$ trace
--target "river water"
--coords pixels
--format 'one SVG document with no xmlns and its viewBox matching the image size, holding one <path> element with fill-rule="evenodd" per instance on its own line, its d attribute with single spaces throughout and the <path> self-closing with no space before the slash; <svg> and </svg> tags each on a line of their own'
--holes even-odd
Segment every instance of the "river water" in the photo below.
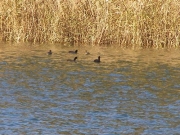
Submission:
<svg viewBox="0 0 180 135">
<path fill-rule="evenodd" d="M 46 135 L 50 134 L 75 135 L 85 134 L 96 135 L 127 135 L 131 134 L 138 135 L 176 135 L 180 134 L 180 49 L 126 49 L 115 47 L 74 47 L 39 45 L 36 46 L 2 45 L 0 47 L 0 94 L 0 134 L 16 135 L 23 134 L 41 134 Z M 95 63 L 92 61 L 101 55 L 101 63 Z M 67 59 L 72 59 L 76 56 L 78 57 L 77 62 L 68 62 Z M 68 51 L 78 49 L 78 54 L 69 54 Z M 50 56 L 46 55 L 50 48 L 54 53 Z M 91 54 L 85 55 L 86 48 Z"/>
</svg>

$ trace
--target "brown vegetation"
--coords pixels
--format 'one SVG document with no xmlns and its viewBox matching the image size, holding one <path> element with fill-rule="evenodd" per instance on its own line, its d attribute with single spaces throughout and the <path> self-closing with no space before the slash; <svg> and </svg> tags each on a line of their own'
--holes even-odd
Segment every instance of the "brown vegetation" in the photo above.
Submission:
<svg viewBox="0 0 180 135">
<path fill-rule="evenodd" d="M 78 44 L 90 44 L 94 45 L 105 44 L 114 44 L 122 46 L 136 46 L 151 47 L 158 46 L 163 47 L 180 46 L 180 0 L 164 0 L 166 1 L 158 0 L 113 0 L 2 0 L 0 4 L 0 40 L 5 41 L 44 43 L 44 42 L 63 43 L 70 43 L 71 45 Z"/>
</svg>

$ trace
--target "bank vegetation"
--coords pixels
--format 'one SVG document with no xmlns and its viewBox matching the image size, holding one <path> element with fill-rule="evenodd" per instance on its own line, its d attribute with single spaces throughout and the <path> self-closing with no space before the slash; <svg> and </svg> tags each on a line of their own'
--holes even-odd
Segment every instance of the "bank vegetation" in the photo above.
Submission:
<svg viewBox="0 0 180 135">
<path fill-rule="evenodd" d="M 180 0 L 1 0 L 0 7 L 0 41 L 21 42 L 46 43 L 48 42 L 75 45 L 105 45 L 131 46 L 150 47 L 165 47 L 180 46 Z"/>
</svg>

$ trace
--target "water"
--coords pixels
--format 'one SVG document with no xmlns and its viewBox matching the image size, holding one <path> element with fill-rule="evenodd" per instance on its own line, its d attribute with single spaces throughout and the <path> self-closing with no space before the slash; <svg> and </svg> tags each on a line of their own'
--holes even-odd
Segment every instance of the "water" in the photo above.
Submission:
<svg viewBox="0 0 180 135">
<path fill-rule="evenodd" d="M 120 135 L 138 134 L 145 135 L 176 135 L 180 134 L 180 75 L 180 54 L 178 49 L 153 49 L 137 50 L 108 47 L 88 47 L 84 49 L 83 47 L 62 47 L 52 46 L 51 48 L 46 46 L 42 47 L 34 46 L 0 46 L 0 97 L 1 101 L 0 108 L 0 134 L 61 134 L 65 135 L 74 134 Z M 70 50 L 76 49 L 80 50 L 77 55 L 66 53 Z M 92 62 L 101 54 L 101 63 L 99 64 Z M 72 59 L 76 56 L 78 56 L 77 62 L 67 62 L 66 59 Z M 48 56 L 46 52 L 52 49 L 54 55 Z M 85 49 L 88 49 L 92 55 L 85 55 Z"/>
</svg>

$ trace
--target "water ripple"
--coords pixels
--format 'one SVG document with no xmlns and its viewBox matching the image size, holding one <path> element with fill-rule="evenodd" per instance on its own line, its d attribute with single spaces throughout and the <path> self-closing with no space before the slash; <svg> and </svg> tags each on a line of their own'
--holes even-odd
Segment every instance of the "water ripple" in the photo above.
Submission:
<svg viewBox="0 0 180 135">
<path fill-rule="evenodd" d="M 0 90 L 1 94 L 0 129 L 0 134 L 100 134 L 104 135 L 111 134 L 140 134 L 144 135 L 157 134 L 178 134 L 180 130 L 179 124 L 180 120 L 179 113 L 179 106 L 180 102 L 179 97 L 179 78 L 178 73 L 180 72 L 179 63 L 180 58 L 174 58 L 170 65 L 165 61 L 162 62 L 162 57 L 166 57 L 166 53 L 159 54 L 155 51 L 151 58 L 149 54 L 154 52 L 147 50 L 144 52 L 133 52 L 133 55 L 123 52 L 118 52 L 109 54 L 105 48 L 102 57 L 102 64 L 93 63 L 93 59 L 97 57 L 93 55 L 88 56 L 79 54 L 77 63 L 68 63 L 65 58 L 71 58 L 75 55 L 67 55 L 68 48 L 60 48 L 63 50 L 54 52 L 52 56 L 47 56 L 42 49 L 25 52 L 9 51 L 5 54 L 1 53 L 0 64 Z M 113 60 L 108 59 L 114 57 Z"/>
</svg>

